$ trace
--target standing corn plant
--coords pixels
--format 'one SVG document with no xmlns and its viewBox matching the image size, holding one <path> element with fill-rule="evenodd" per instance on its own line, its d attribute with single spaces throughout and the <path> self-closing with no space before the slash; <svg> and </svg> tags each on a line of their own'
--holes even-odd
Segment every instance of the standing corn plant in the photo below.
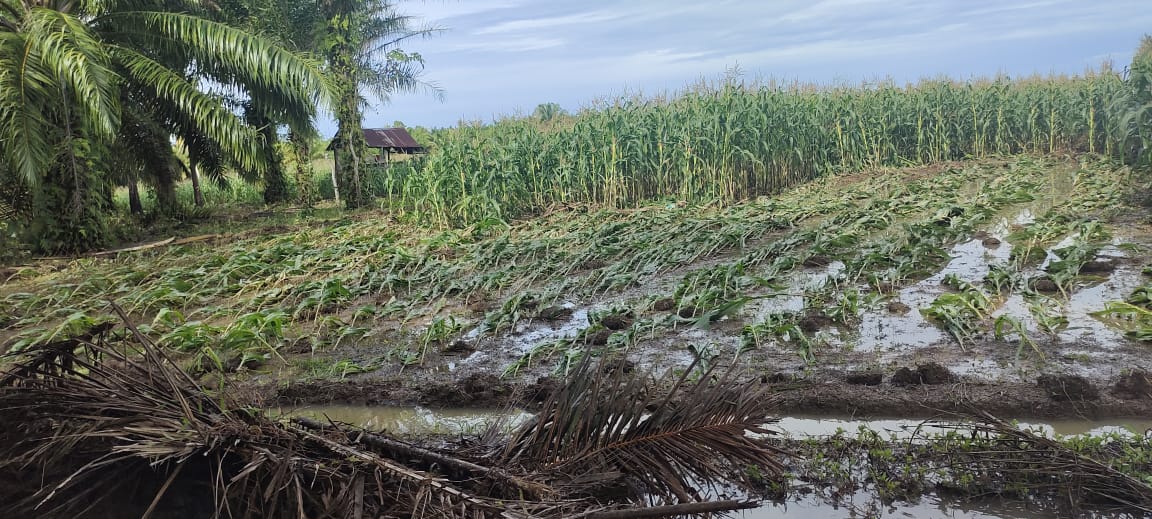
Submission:
<svg viewBox="0 0 1152 519">
<path fill-rule="evenodd" d="M 1152 168 L 1152 36 L 1145 36 L 1135 54 L 1128 72 L 1128 77 L 1123 94 L 1116 99 L 1115 108 L 1120 115 L 1119 122 L 1119 135 L 1123 147 L 1121 151 L 1127 162 L 1141 168 Z"/>
</svg>

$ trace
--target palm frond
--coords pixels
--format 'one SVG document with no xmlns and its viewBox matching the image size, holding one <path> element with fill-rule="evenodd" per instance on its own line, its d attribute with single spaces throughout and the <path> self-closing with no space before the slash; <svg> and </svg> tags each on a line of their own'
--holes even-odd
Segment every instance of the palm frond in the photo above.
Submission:
<svg viewBox="0 0 1152 519">
<path fill-rule="evenodd" d="M 112 47 L 111 52 L 124 69 L 126 77 L 131 80 L 133 89 L 146 93 L 147 97 L 164 104 L 170 110 L 170 115 L 192 126 L 196 131 L 218 143 L 225 152 L 239 164 L 246 168 L 258 170 L 264 166 L 258 143 L 259 136 L 254 129 L 246 125 L 233 113 L 225 109 L 218 99 L 203 92 L 184 77 L 161 64 L 129 49 Z"/>
<path fill-rule="evenodd" d="M 43 173 L 56 155 L 55 139 L 60 135 L 62 111 L 76 111 L 79 116 L 68 132 L 80 131 L 97 138 L 106 138 L 114 133 L 119 123 L 115 75 L 107 67 L 107 59 L 94 35 L 90 33 L 81 21 L 70 15 L 48 9 L 34 8 L 24 13 L 19 24 L 19 32 L 0 32 L 0 149 L 9 161 L 14 172 L 29 186 L 38 186 Z"/>
<path fill-rule="evenodd" d="M 153 49 L 182 53 L 201 64 L 211 64 L 212 70 L 244 84 L 249 90 L 267 92 L 289 101 L 295 106 L 313 106 L 329 102 L 333 89 L 323 73 L 320 63 L 303 55 L 294 53 L 267 40 L 230 26 L 188 14 L 168 12 L 131 11 L 110 13 L 93 22 L 106 37 L 115 40 L 121 38 L 148 44 Z"/>
<path fill-rule="evenodd" d="M 539 416 L 516 432 L 502 454 L 502 463 L 523 465 L 554 475 L 557 486 L 586 484 L 598 480 L 619 482 L 622 478 L 643 489 L 642 494 L 668 501 L 688 502 L 705 500 L 695 489 L 718 486 L 735 480 L 751 464 L 772 475 L 783 471 L 778 458 L 784 453 L 770 443 L 771 430 L 766 429 L 773 400 L 765 388 L 755 383 L 736 383 L 732 370 L 717 378 L 711 369 L 701 373 L 692 366 L 672 384 L 670 391 L 662 397 L 650 391 L 648 382 L 619 368 L 602 369 L 599 364 L 586 359 L 566 384 L 549 398 Z M 688 380 L 693 373 L 700 376 L 694 383 Z"/>
</svg>

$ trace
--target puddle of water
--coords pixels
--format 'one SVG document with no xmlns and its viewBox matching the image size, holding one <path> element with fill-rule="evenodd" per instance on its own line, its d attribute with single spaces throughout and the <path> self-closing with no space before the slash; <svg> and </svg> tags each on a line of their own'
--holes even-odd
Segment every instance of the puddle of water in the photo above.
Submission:
<svg viewBox="0 0 1152 519">
<path fill-rule="evenodd" d="M 830 417 L 808 416 L 788 416 L 781 419 L 771 427 L 782 432 L 789 436 L 796 438 L 829 436 L 841 432 L 850 437 L 854 437 L 862 426 L 878 433 L 884 438 L 894 437 L 900 441 L 919 435 L 940 433 L 955 429 L 926 424 L 925 420 L 915 419 L 878 419 L 860 420 Z M 1039 422 L 1020 422 L 1019 426 L 1051 436 L 1100 435 L 1110 433 L 1142 435 L 1147 430 L 1152 429 L 1152 420 L 1100 420 L 1096 421 L 1062 420 Z"/>
<path fill-rule="evenodd" d="M 902 315 L 889 313 L 883 310 L 865 312 L 862 316 L 855 347 L 861 351 L 876 351 L 918 349 L 940 344 L 949 340 L 947 334 L 939 327 L 925 319 L 918 310 L 927 307 L 947 289 L 941 284 L 945 277 L 953 274 L 962 280 L 974 283 L 980 282 L 988 273 L 990 264 L 1007 261 L 1012 247 L 1005 242 L 996 247 L 985 247 L 980 240 L 974 239 L 954 246 L 950 252 L 951 260 L 936 274 L 898 291 L 896 300 L 910 307 L 910 311 Z"/>
<path fill-rule="evenodd" d="M 997 519 L 1034 519 L 1051 516 L 1051 511 L 1030 510 L 1024 502 L 1004 499 L 977 499 L 955 500 L 928 493 L 916 502 L 869 508 L 876 498 L 866 491 L 858 491 L 846 500 L 851 506 L 835 505 L 817 497 L 805 497 L 783 503 L 766 503 L 758 508 L 735 513 L 730 516 L 746 519 L 803 518 L 858 518 L 861 510 L 867 511 L 866 517 Z M 418 407 L 383 407 L 330 405 L 309 407 L 291 410 L 276 410 L 277 414 L 343 422 L 369 430 L 408 435 L 479 433 L 497 420 L 506 420 L 510 428 L 531 418 L 532 414 L 519 410 L 493 410 L 458 408 L 431 409 Z M 942 427 L 924 426 L 922 420 L 898 419 L 857 420 L 849 418 L 809 416 L 788 416 L 769 426 L 793 438 L 829 436 L 840 432 L 853 437 L 862 426 L 878 432 L 885 438 L 907 439 L 916 434 L 942 432 Z M 1062 420 L 1020 425 L 1052 435 L 1098 435 L 1106 433 L 1143 434 L 1152 428 L 1152 420 L 1121 420 L 1087 421 Z"/>
<path fill-rule="evenodd" d="M 760 300 L 750 303 L 747 307 L 747 312 L 752 318 L 752 322 L 760 322 L 769 314 L 792 312 L 801 312 L 804 308 L 804 299 L 802 294 L 808 289 L 820 288 L 843 273 L 846 266 L 842 261 L 836 260 L 823 267 L 804 268 L 793 272 L 788 278 L 788 294 Z"/>
<path fill-rule="evenodd" d="M 276 414 L 284 416 L 301 416 L 318 420 L 345 423 L 371 431 L 384 431 L 395 434 L 410 436 L 479 433 L 492 424 L 500 420 L 506 420 L 509 426 L 515 426 L 530 418 L 532 414 L 519 410 L 489 410 L 469 408 L 446 408 L 432 409 L 420 407 L 381 407 L 346 405 L 325 405 L 290 409 L 277 409 Z"/>
<path fill-rule="evenodd" d="M 519 424 L 533 415 L 523 410 L 498 410 L 467 408 L 437 408 L 340 405 L 324 405 L 277 410 L 278 414 L 289 416 L 303 416 L 321 420 L 332 420 L 375 431 L 386 431 L 399 434 L 414 435 L 434 433 L 460 433 L 475 432 L 498 420 L 505 419 L 511 424 Z M 829 436 L 840 432 L 853 437 L 862 426 L 879 433 L 886 439 L 894 435 L 899 439 L 906 439 L 916 434 L 943 432 L 948 429 L 928 425 L 921 419 L 882 418 L 865 420 L 839 417 L 794 415 L 782 417 L 768 427 L 789 437 L 796 438 Z M 1021 427 L 1061 436 L 1110 433 L 1142 434 L 1152 428 L 1152 419 L 1129 419 L 1125 420 L 1062 420 L 1039 422 L 1021 422 Z"/>
<path fill-rule="evenodd" d="M 1060 338 L 1066 340 L 1091 339 L 1103 347 L 1113 346 L 1122 342 L 1122 333 L 1108 326 L 1102 321 L 1090 315 L 1093 312 L 1103 310 L 1107 302 L 1124 300 L 1133 290 L 1142 285 L 1145 279 L 1138 268 L 1121 264 L 1107 280 L 1094 286 L 1083 288 L 1074 292 L 1068 300 L 1066 315 L 1070 322 L 1068 327 L 1060 333 Z"/>
<path fill-rule="evenodd" d="M 862 517 L 873 518 L 956 519 L 1047 519 L 1054 516 L 1051 510 L 1032 510 L 1024 503 L 1006 499 L 988 498 L 963 500 L 946 498 L 933 494 L 927 494 L 915 503 L 903 502 L 889 506 L 875 505 L 875 497 L 866 492 L 860 491 L 845 499 L 848 505 L 834 505 L 818 498 L 809 498 L 779 504 L 767 503 L 758 508 L 734 513 L 731 517 L 743 519 L 858 519 Z"/>
<path fill-rule="evenodd" d="M 494 335 L 499 345 L 489 350 L 517 356 L 526 354 L 540 344 L 557 340 L 575 337 L 582 330 L 590 326 L 588 317 L 591 307 L 579 307 L 571 302 L 566 302 L 559 306 L 573 311 L 565 321 L 555 322 L 543 322 L 539 319 L 517 323 L 512 332 L 504 332 Z M 461 364 L 475 363 L 488 357 L 489 352 L 477 350 L 462 360 Z M 477 340 L 484 332 L 481 326 L 471 330 L 462 337 L 467 340 Z"/>
</svg>

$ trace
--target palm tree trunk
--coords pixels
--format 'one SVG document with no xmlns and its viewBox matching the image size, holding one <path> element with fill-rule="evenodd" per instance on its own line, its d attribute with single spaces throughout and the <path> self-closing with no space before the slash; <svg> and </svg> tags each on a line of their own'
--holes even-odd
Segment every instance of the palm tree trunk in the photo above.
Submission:
<svg viewBox="0 0 1152 519">
<path fill-rule="evenodd" d="M 265 167 L 263 176 L 264 182 L 263 200 L 267 204 L 274 204 L 286 201 L 289 197 L 287 182 L 284 173 L 280 154 L 276 147 L 278 139 L 276 124 L 268 115 L 264 107 L 253 101 L 245 105 L 245 119 L 251 125 L 257 128 L 262 137 L 262 153 L 264 157 Z"/>
<path fill-rule="evenodd" d="M 193 148 L 189 148 L 189 168 L 188 173 L 193 187 L 194 205 L 197 207 L 203 207 L 205 203 L 198 170 L 199 160 L 199 154 Z"/>
<path fill-rule="evenodd" d="M 142 204 L 139 191 L 139 180 L 134 178 L 128 183 L 130 213 L 135 215 L 142 214 L 143 212 Z"/>
<path fill-rule="evenodd" d="M 158 209 L 163 213 L 174 213 L 177 207 L 177 203 L 175 191 L 176 173 L 174 168 L 166 167 L 156 172 L 156 192 Z"/>
<path fill-rule="evenodd" d="M 360 99 L 358 89 L 354 51 L 351 45 L 346 43 L 334 46 L 329 57 L 337 83 L 337 104 L 335 116 L 338 122 L 336 161 L 337 190 L 344 195 L 345 208 L 354 209 L 367 206 L 368 200 L 361 173 L 360 157 L 366 145 L 362 127 L 362 115 L 359 108 Z"/>
<path fill-rule="evenodd" d="M 306 207 L 311 207 L 315 200 L 315 195 L 312 182 L 314 171 L 311 160 L 311 139 L 295 131 L 291 131 L 288 138 L 292 146 L 293 156 L 295 163 L 295 180 L 297 192 L 297 202 Z"/>
</svg>

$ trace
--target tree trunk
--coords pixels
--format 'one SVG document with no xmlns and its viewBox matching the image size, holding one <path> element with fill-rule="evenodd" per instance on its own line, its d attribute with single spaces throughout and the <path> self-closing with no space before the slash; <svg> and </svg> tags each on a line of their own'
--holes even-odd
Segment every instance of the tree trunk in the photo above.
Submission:
<svg viewBox="0 0 1152 519">
<path fill-rule="evenodd" d="M 198 168 L 199 164 L 199 154 L 193 148 L 189 147 L 189 168 L 188 172 L 190 177 L 193 189 L 194 203 L 195 207 L 203 207 L 205 203 L 200 180 Z"/>
<path fill-rule="evenodd" d="M 177 206 L 177 201 L 175 191 L 176 174 L 175 167 L 164 167 L 156 171 L 156 191 L 158 210 L 163 213 L 171 214 L 176 212 Z"/>
<path fill-rule="evenodd" d="M 138 215 L 143 213 L 142 204 L 139 191 L 139 184 L 138 179 L 133 178 L 128 184 L 130 214 Z"/>
<path fill-rule="evenodd" d="M 101 176 L 92 171 L 92 163 L 87 159 L 90 149 L 90 143 L 84 139 L 69 137 L 63 157 L 47 169 L 43 183 L 53 189 L 41 189 L 36 196 L 36 213 L 28 230 L 31 244 L 36 252 L 52 254 L 82 252 L 101 246 L 107 238 L 106 214 L 107 188 Z"/>
<path fill-rule="evenodd" d="M 263 199 L 266 204 L 274 204 L 287 201 L 290 196 L 280 154 L 276 147 L 278 140 L 276 125 L 263 111 L 259 106 L 253 106 L 250 111 L 248 118 L 251 124 L 257 127 L 263 139 L 262 145 L 266 163 L 264 174 L 264 186 Z"/>
<path fill-rule="evenodd" d="M 292 131 L 289 136 L 295 162 L 295 180 L 297 192 L 297 202 L 303 206 L 310 207 L 314 204 L 316 197 L 313 184 L 314 170 L 311 160 L 311 139 L 298 132 Z"/>
<path fill-rule="evenodd" d="M 339 146 L 334 152 L 337 157 L 336 164 L 337 189 L 343 194 L 346 209 L 355 209 L 368 205 L 369 197 L 364 185 L 361 169 L 361 159 L 366 146 L 362 126 L 362 115 L 359 108 L 360 99 L 355 71 L 354 50 L 350 45 L 344 44 L 335 46 L 332 52 L 330 61 L 338 83 L 337 104 L 335 116 L 338 122 L 337 142 Z"/>
</svg>

